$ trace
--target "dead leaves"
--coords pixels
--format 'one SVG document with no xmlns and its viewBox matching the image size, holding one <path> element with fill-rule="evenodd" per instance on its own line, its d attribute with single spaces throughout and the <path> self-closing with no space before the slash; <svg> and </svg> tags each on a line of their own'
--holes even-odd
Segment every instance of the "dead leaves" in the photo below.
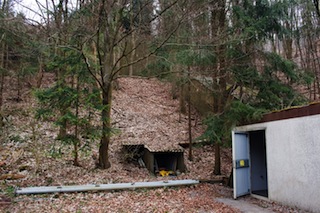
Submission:
<svg viewBox="0 0 320 213">
<path fill-rule="evenodd" d="M 0 175 L 0 180 L 16 180 L 21 179 L 26 177 L 26 175 L 18 174 L 4 174 Z"/>
<path fill-rule="evenodd" d="M 49 150 L 55 142 L 57 127 L 45 122 L 39 122 L 36 129 L 38 133 L 36 140 L 27 140 L 32 136 L 31 125 L 32 120 L 30 115 L 17 114 L 12 119 L 15 135 L 24 135 L 25 142 L 18 144 L 5 144 L 5 148 L 0 148 L 0 168 L 1 174 L 0 179 L 16 187 L 39 186 L 94 184 L 165 180 L 172 177 L 156 177 L 150 174 L 147 169 L 141 168 L 137 165 L 124 163 L 121 155 L 121 142 L 128 141 L 128 143 L 145 143 L 156 148 L 178 144 L 187 140 L 187 118 L 179 119 L 178 109 L 179 105 L 178 101 L 171 98 L 170 91 L 170 84 L 153 79 L 121 78 L 119 82 L 121 89 L 114 92 L 114 104 L 112 108 L 112 122 L 115 128 L 120 129 L 121 133 L 113 136 L 109 154 L 112 168 L 105 170 L 95 169 L 94 161 L 98 158 L 98 144 L 91 144 L 93 151 L 80 156 L 80 162 L 83 167 L 75 167 L 67 160 L 72 159 L 72 150 L 64 147 L 62 157 L 54 158 L 49 155 Z M 14 199 L 15 203 L 8 208 L 7 212 L 173 212 L 238 212 L 232 208 L 215 200 L 216 196 L 232 197 L 232 190 L 216 184 L 200 184 L 192 187 L 166 188 L 146 190 L 88 193 L 61 194 L 47 195 L 24 195 Z M 174 178 L 185 179 L 210 179 L 214 163 L 214 147 L 209 145 L 202 147 L 194 148 L 194 161 L 185 160 L 188 171 Z M 231 149 L 222 149 L 222 174 L 228 175 L 231 168 Z M 203 130 L 202 125 L 196 124 L 193 130 L 193 137 L 199 136 Z M 34 100 L 29 102 L 15 106 L 26 109 L 35 105 Z M 0 205 L 12 202 L 6 198 L 0 197 Z M 44 85 L 48 85 L 53 79 L 44 78 Z M 3 185 L 0 191 L 4 192 L 7 186 Z M 38 157 L 32 149 L 37 149 Z M 188 156 L 188 150 L 185 150 L 185 157 Z"/>
<path fill-rule="evenodd" d="M 0 167 L 2 167 L 6 165 L 7 164 L 3 161 L 0 161 Z"/>
<path fill-rule="evenodd" d="M 17 149 L 19 150 L 11 149 L 8 148 L 6 149 L 1 150 L 1 156 L 0 167 L 4 166 L 5 165 L 12 165 L 16 163 L 23 155 L 24 151 L 23 149 Z"/>
<path fill-rule="evenodd" d="M 4 207 L 10 205 L 12 201 L 12 199 L 6 196 L 1 195 L 0 198 L 0 207 Z"/>
<path fill-rule="evenodd" d="M 15 150 L 11 150 L 7 148 L 8 149 L 2 149 L 1 151 L 1 155 L 2 161 L 0 161 L 0 167 L 2 170 L 1 172 L 6 174 L 1 174 L 0 176 L 0 180 L 15 180 L 22 179 L 26 177 L 26 175 L 17 173 L 18 172 L 13 172 L 11 171 L 12 167 L 21 168 L 22 168 L 22 165 L 18 165 L 18 161 L 23 157 L 24 150 L 22 149 Z"/>
<path fill-rule="evenodd" d="M 113 116 L 115 127 L 121 129 L 121 134 L 120 136 L 113 138 L 121 143 L 135 145 L 142 144 L 154 151 L 167 151 L 181 149 L 181 148 L 178 144 L 188 140 L 188 136 L 187 132 L 188 124 L 186 119 L 181 119 L 178 111 L 179 107 L 179 101 L 172 99 L 170 92 L 171 88 L 171 84 L 159 81 L 155 79 L 121 78 L 117 80 L 121 86 L 121 90 L 114 92 L 114 105 Z M 196 125 L 198 127 L 193 129 L 193 139 L 201 135 L 203 131 L 203 127 Z"/>
</svg>

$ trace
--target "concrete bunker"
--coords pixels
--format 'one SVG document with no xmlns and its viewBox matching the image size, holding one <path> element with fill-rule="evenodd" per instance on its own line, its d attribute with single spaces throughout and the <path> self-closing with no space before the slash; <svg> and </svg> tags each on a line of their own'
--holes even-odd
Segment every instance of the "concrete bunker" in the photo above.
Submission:
<svg viewBox="0 0 320 213">
<path fill-rule="evenodd" d="M 138 162 L 140 166 L 144 166 L 152 173 L 156 175 L 160 174 L 164 175 L 176 175 L 187 170 L 184 161 L 184 151 L 182 147 L 180 148 L 162 150 L 160 149 L 153 149 L 142 144 L 136 145 L 129 145 L 125 144 L 127 145 L 123 145 L 124 154 L 127 160 L 133 162 Z M 162 171 L 165 173 L 160 173 Z"/>
<path fill-rule="evenodd" d="M 261 120 L 253 123 L 235 127 L 232 132 L 233 172 L 234 199 L 243 195 L 250 194 L 257 197 L 262 197 L 288 205 L 295 206 L 308 211 L 315 212 L 320 212 L 319 201 L 320 193 L 318 189 L 320 186 L 320 179 L 316 178 L 320 176 L 319 152 L 320 152 L 319 134 L 320 118 L 320 103 L 315 103 L 305 106 L 295 107 L 279 111 L 272 112 L 263 116 Z"/>
</svg>

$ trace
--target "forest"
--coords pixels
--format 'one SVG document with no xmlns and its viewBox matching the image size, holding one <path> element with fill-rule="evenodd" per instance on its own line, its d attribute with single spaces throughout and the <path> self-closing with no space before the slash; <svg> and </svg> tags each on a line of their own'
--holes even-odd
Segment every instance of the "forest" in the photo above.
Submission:
<svg viewBox="0 0 320 213">
<path fill-rule="evenodd" d="M 119 0 L 35 0 L 31 5 L 18 0 L 0 0 L 0 208 L 12 212 L 70 212 L 194 212 L 205 211 L 238 212 L 238 210 L 209 198 L 230 195 L 233 190 L 220 184 L 201 184 L 190 187 L 132 191 L 15 196 L 15 190 L 20 187 L 115 183 L 178 179 L 225 180 L 231 177 L 232 164 L 231 153 L 231 129 L 237 125 L 258 121 L 266 113 L 320 101 L 320 73 L 319 6 L 317 1 L 297 0 L 274 1 L 270 0 Z M 141 159 L 141 146 L 154 151 L 183 152 L 184 171 L 175 170 L 173 174 L 148 171 Z M 299 210 L 265 202 L 269 210 L 294 212 Z"/>
</svg>

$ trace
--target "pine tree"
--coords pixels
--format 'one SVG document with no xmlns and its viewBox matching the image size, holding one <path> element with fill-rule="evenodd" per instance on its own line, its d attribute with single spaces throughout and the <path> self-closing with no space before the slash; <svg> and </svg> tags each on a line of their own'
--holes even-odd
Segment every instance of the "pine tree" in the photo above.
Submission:
<svg viewBox="0 0 320 213">
<path fill-rule="evenodd" d="M 232 22 L 228 30 L 231 34 L 226 42 L 225 59 L 227 64 L 231 64 L 228 68 L 230 77 L 227 82 L 232 90 L 232 98 L 228 100 L 225 95 L 224 99 L 225 101 L 222 108 L 206 120 L 208 127 L 205 135 L 216 143 L 226 144 L 230 139 L 230 131 L 233 126 L 248 122 L 257 119 L 262 116 L 262 113 L 270 110 L 281 109 L 295 105 L 305 103 L 306 99 L 294 90 L 293 86 L 299 84 L 306 84 L 311 82 L 305 80 L 309 78 L 304 71 L 299 68 L 290 58 L 286 59 L 275 52 L 269 52 L 265 50 L 264 45 L 276 35 L 280 38 L 283 38 L 284 29 L 280 21 L 286 19 L 286 7 L 284 7 L 285 2 L 280 2 L 258 1 L 254 3 L 250 1 L 243 1 L 240 3 L 235 3 L 231 6 L 232 14 L 231 18 Z"/>
<path fill-rule="evenodd" d="M 69 79 L 69 82 L 63 82 L 63 85 L 58 81 L 54 86 L 47 89 L 41 89 L 36 91 L 35 94 L 40 104 L 40 106 L 37 111 L 37 117 L 40 119 L 53 120 L 56 125 L 61 126 L 68 122 L 68 127 L 65 135 L 58 135 L 57 140 L 60 140 L 64 144 L 73 146 L 74 161 L 74 165 L 79 166 L 79 151 L 81 144 L 80 142 L 84 139 L 84 146 L 88 139 L 96 139 L 100 132 L 97 126 L 92 125 L 92 114 L 96 113 L 101 111 L 103 107 L 101 103 L 99 90 L 94 86 L 94 80 L 87 71 L 85 63 L 83 63 L 81 54 L 77 51 L 67 48 L 63 50 L 65 58 L 55 62 L 55 64 L 59 64 L 66 69 L 63 79 Z M 80 111 L 84 110 L 88 113 L 80 116 Z M 61 109 L 65 109 L 65 113 L 63 114 L 58 113 Z"/>
</svg>

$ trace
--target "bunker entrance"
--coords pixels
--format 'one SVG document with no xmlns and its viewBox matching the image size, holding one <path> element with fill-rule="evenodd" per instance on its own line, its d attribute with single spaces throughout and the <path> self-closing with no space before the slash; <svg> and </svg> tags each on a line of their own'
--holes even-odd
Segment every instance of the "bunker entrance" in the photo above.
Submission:
<svg viewBox="0 0 320 213">
<path fill-rule="evenodd" d="M 145 150 L 144 160 L 149 171 L 157 175 L 165 176 L 172 175 L 177 175 L 181 172 L 184 172 L 186 168 L 185 168 L 183 152 L 150 152 L 149 150 Z"/>
<path fill-rule="evenodd" d="M 259 196 L 268 197 L 268 185 L 267 162 L 265 129 L 261 130 L 252 131 L 244 132 L 233 132 L 233 159 L 234 163 L 233 167 L 234 187 L 234 198 L 236 198 L 250 193 Z"/>
<path fill-rule="evenodd" d="M 172 151 L 151 151 L 143 145 L 123 145 L 123 152 L 126 162 L 134 163 L 137 162 L 141 166 L 145 167 L 152 173 L 156 175 L 165 176 L 174 175 L 178 175 L 186 170 L 186 167 L 184 163 L 184 154 L 183 149 Z"/>
<path fill-rule="evenodd" d="M 176 172 L 177 169 L 178 155 L 174 153 L 156 153 L 154 155 L 155 173 L 159 173 L 161 171 L 166 171 L 170 172 L 171 171 L 172 173 Z"/>
<path fill-rule="evenodd" d="M 257 131 L 253 131 L 249 132 L 249 144 L 250 148 L 251 168 L 251 193 L 265 197 L 268 197 L 268 190 L 267 167 L 266 144 L 265 134 L 265 130 L 261 130 Z"/>
</svg>

